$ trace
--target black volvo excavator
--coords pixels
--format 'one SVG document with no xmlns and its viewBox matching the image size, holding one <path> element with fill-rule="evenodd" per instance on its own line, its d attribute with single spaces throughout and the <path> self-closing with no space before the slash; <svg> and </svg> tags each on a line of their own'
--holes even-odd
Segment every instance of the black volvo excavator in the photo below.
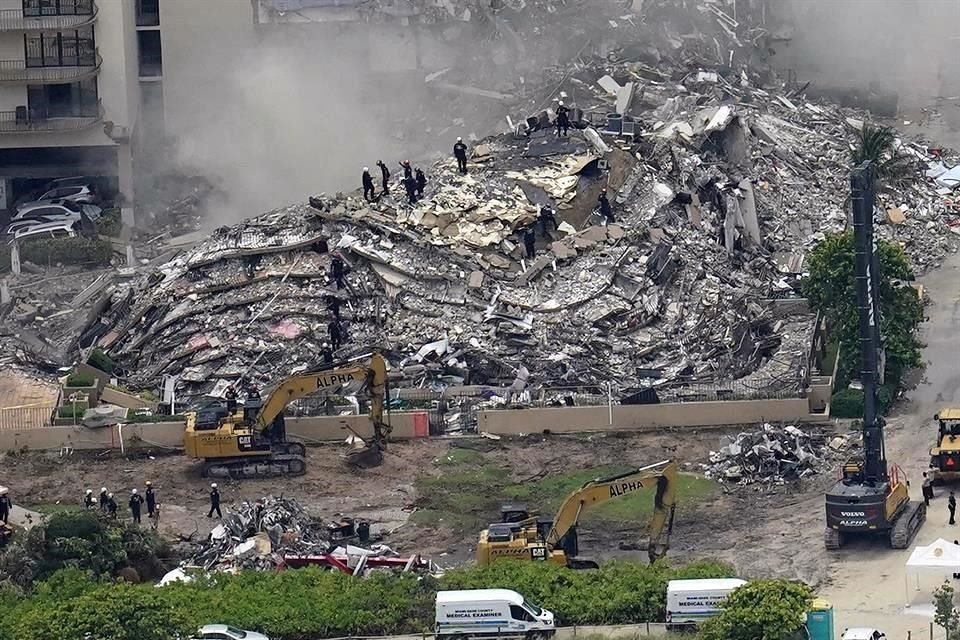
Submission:
<svg viewBox="0 0 960 640">
<path fill-rule="evenodd" d="M 855 168 L 851 177 L 855 250 L 856 297 L 859 315 L 861 356 L 861 380 L 864 392 L 863 455 L 847 461 L 843 466 L 841 478 L 826 495 L 825 547 L 830 550 L 840 549 L 847 537 L 858 535 L 888 536 L 891 548 L 905 549 L 926 518 L 925 502 L 910 502 L 907 478 L 897 465 L 888 466 L 883 439 L 883 418 L 877 414 L 878 365 L 880 348 L 878 259 L 873 248 L 873 216 L 875 192 L 875 167 L 868 161 Z"/>
</svg>

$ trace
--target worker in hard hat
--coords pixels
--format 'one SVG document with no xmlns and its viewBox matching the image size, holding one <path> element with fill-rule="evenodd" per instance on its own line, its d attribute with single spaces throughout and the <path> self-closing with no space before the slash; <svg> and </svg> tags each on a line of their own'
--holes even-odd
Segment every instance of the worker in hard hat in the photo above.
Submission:
<svg viewBox="0 0 960 640">
<path fill-rule="evenodd" d="M 569 108 L 565 106 L 564 101 L 560 100 L 558 104 L 556 122 L 557 132 L 557 136 L 568 136 L 569 120 Z"/>
<path fill-rule="evenodd" d="M 11 499 L 9 495 L 9 491 L 7 487 L 0 487 L 0 519 L 5 525 L 8 524 L 10 512 L 12 507 Z"/>
<path fill-rule="evenodd" d="M 137 489 L 133 488 L 131 491 L 131 495 L 128 504 L 131 511 L 133 521 L 138 524 L 141 523 L 141 507 L 143 503 L 143 497 L 139 495 Z"/>
<path fill-rule="evenodd" d="M 146 481 L 145 498 L 148 514 L 148 518 L 153 518 L 156 510 L 156 495 L 151 481 Z"/>
<path fill-rule="evenodd" d="M 93 493 L 93 489 L 86 489 L 83 501 L 84 508 L 88 509 L 93 509 L 96 505 L 95 499 Z"/>
<path fill-rule="evenodd" d="M 107 494 L 106 509 L 110 517 L 115 518 L 117 513 L 118 506 L 113 494 L 112 492 Z"/>
<path fill-rule="evenodd" d="M 458 137 L 453 149 L 453 153 L 457 161 L 458 167 L 458 171 L 462 174 L 467 174 L 467 147 L 463 142 L 461 137 Z"/>
<path fill-rule="evenodd" d="M 378 160 L 376 164 L 380 168 L 382 180 L 382 190 L 383 194 L 389 194 L 389 182 L 390 174 L 389 170 L 386 165 L 382 160 Z"/>
<path fill-rule="evenodd" d="M 108 508 L 109 496 L 108 491 L 106 487 L 102 487 L 100 491 L 99 498 L 99 504 L 101 511 L 107 512 Z"/>
<path fill-rule="evenodd" d="M 364 167 L 362 174 L 362 182 L 364 197 L 369 203 L 375 199 L 375 191 L 374 182 L 368 167 Z"/>
<path fill-rule="evenodd" d="M 216 512 L 218 518 L 222 518 L 222 515 L 220 507 L 220 495 L 217 483 L 213 482 L 210 486 L 210 508 L 207 518 L 213 517 L 213 513 Z"/>
</svg>

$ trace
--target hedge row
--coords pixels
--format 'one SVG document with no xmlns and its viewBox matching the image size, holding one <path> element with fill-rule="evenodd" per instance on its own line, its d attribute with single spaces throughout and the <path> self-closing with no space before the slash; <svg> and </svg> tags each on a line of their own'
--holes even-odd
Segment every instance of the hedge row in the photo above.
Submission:
<svg viewBox="0 0 960 640">
<path fill-rule="evenodd" d="M 388 635 L 428 631 L 432 627 L 435 592 L 440 589 L 505 587 L 515 589 L 531 600 L 555 612 L 561 624 L 611 624 L 663 620 L 667 580 L 678 578 L 733 576 L 731 567 L 710 561 L 675 568 L 665 564 L 649 565 L 616 561 L 595 571 L 580 572 L 543 564 L 504 563 L 494 567 L 458 569 L 436 579 L 408 575 L 374 574 L 364 580 L 315 568 L 277 572 L 245 572 L 239 575 L 218 575 L 187 584 L 177 584 L 158 589 L 152 586 L 96 582 L 90 575 L 76 570 L 61 571 L 34 587 L 30 594 L 19 596 L 0 588 L 0 640 L 72 640 L 93 633 L 99 640 L 158 640 L 189 632 L 202 624 L 225 623 L 265 633 L 276 640 L 299 640 L 350 635 Z"/>
<path fill-rule="evenodd" d="M 72 238 L 48 239 L 33 240 L 20 244 L 20 259 L 41 266 L 61 264 L 66 265 L 79 265 L 93 267 L 109 266 L 113 255 L 113 248 L 108 240 L 76 237 Z M 0 272 L 8 272 L 11 268 L 10 245 L 0 245 Z"/>
</svg>

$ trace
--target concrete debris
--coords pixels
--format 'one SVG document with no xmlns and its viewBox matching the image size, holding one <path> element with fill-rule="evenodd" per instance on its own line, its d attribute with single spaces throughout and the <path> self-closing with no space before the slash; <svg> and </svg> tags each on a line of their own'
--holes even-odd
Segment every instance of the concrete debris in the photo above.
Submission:
<svg viewBox="0 0 960 640">
<path fill-rule="evenodd" d="M 819 429 L 811 431 L 809 427 L 783 426 L 766 423 L 757 431 L 741 432 L 735 437 L 724 437 L 721 448 L 710 453 L 709 464 L 701 464 L 704 474 L 722 483 L 748 485 L 756 483 L 779 484 L 811 476 L 823 470 L 832 469 L 846 447 L 846 440 L 839 436 L 831 439 Z"/>
</svg>

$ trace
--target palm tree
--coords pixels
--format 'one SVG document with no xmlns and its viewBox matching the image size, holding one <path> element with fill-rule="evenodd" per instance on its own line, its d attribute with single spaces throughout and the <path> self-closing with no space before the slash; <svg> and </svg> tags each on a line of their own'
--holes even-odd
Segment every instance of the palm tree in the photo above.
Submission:
<svg viewBox="0 0 960 640">
<path fill-rule="evenodd" d="M 867 160 L 872 161 L 876 167 L 878 180 L 901 181 L 913 173 L 914 166 L 911 158 L 898 152 L 896 134 L 892 128 L 865 123 L 857 133 L 851 151 L 851 160 L 854 167 Z"/>
</svg>

